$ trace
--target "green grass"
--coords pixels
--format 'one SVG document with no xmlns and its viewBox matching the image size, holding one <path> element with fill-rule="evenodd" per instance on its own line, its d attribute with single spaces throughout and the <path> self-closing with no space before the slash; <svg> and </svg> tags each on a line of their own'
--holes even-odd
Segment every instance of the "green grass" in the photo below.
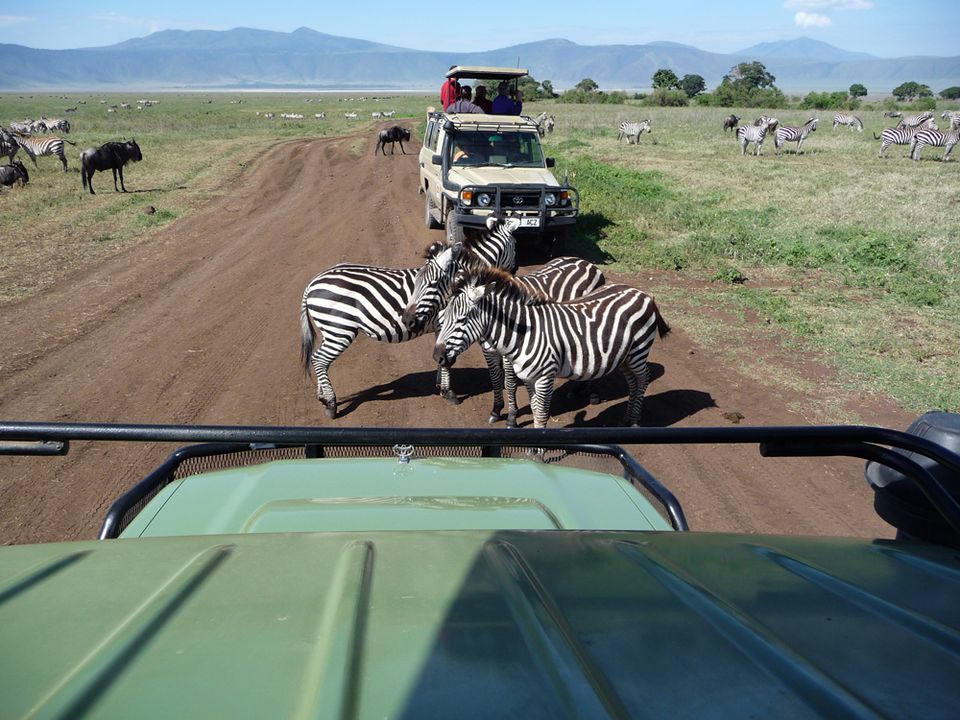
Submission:
<svg viewBox="0 0 960 720">
<path fill-rule="evenodd" d="M 831 128 L 833 112 L 819 112 L 820 123 L 798 156 L 791 147 L 778 157 L 769 139 L 761 157 L 743 156 L 732 134 L 720 128 L 730 109 L 570 105 L 541 101 L 525 108 L 532 116 L 544 109 L 557 117 L 556 131 L 544 139 L 547 154 L 557 159 L 556 176 L 568 178 L 581 194 L 581 217 L 571 243 L 581 254 L 623 272 L 665 271 L 651 288 L 674 325 L 685 330 L 720 361 L 810 396 L 804 410 L 813 420 L 870 420 L 849 415 L 843 399 L 873 393 L 889 396 L 908 410 L 960 410 L 960 221 L 960 163 L 939 163 L 939 153 L 929 148 L 920 163 L 905 160 L 906 148 L 892 147 L 881 161 L 873 134 L 886 125 L 881 110 L 863 111 L 864 133 Z M 296 93 L 149 93 L 145 94 L 0 97 L 0 120 L 66 116 L 72 124 L 69 173 L 59 173 L 57 160 L 43 157 L 26 190 L 1 193 L 4 247 L 0 260 L 0 304 L 36 293 L 72 269 L 139 241 L 230 188 L 230 181 L 286 139 L 372 133 L 371 111 L 393 109 L 422 137 L 424 110 L 435 98 L 399 95 L 378 101 L 347 95 Z M 114 194 L 110 174 L 96 174 L 97 196 L 82 193 L 76 157 L 83 148 L 131 136 L 141 145 L 145 160 L 126 169 L 127 195 Z M 783 357 L 812 358 L 835 371 L 814 383 L 793 372 Z M 653 130 L 633 146 L 615 140 L 620 120 L 651 119 Z M 748 122 L 760 114 L 773 114 L 789 125 L 805 121 L 811 112 L 732 110 Z M 781 347 L 782 358 L 757 356 L 754 342 Z M 136 111 L 140 97 L 159 99 L 157 106 Z M 279 119 L 283 112 L 304 114 L 304 120 Z M 123 102 L 132 106 L 109 114 L 106 107 Z M 343 113 L 357 111 L 359 121 L 345 121 Z M 364 144 L 359 138 L 349 149 L 361 153 Z M 76 105 L 79 111 L 66 115 L 61 109 Z"/>
</svg>

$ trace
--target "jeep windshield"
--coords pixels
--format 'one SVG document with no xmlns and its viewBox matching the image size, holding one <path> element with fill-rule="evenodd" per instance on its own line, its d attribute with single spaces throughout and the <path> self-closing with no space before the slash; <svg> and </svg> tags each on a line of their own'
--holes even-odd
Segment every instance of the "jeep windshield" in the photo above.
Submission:
<svg viewBox="0 0 960 720">
<path fill-rule="evenodd" d="M 452 165 L 457 166 L 493 166 L 539 168 L 545 167 L 543 154 L 539 139 L 534 133 L 513 131 L 465 130 L 461 129 L 457 132 L 452 148 Z"/>
</svg>

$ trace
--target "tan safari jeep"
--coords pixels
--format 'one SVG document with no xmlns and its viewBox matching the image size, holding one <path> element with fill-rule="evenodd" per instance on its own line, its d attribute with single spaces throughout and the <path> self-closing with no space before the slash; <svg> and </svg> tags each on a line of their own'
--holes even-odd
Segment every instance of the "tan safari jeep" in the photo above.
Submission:
<svg viewBox="0 0 960 720">
<path fill-rule="evenodd" d="M 445 227 L 452 238 L 462 237 L 464 228 L 482 228 L 490 214 L 516 215 L 520 223 L 517 234 L 544 239 L 552 243 L 561 242 L 567 230 L 575 223 L 579 207 L 579 195 L 575 189 L 557 181 L 550 169 L 554 166 L 554 159 L 545 157 L 535 121 L 527 116 L 446 113 L 432 110 L 428 112 L 425 135 L 419 157 L 420 192 L 425 196 L 425 224 L 431 229 Z M 527 74 L 526 69 L 456 66 L 446 74 L 461 81 L 473 79 L 516 81 Z"/>
</svg>

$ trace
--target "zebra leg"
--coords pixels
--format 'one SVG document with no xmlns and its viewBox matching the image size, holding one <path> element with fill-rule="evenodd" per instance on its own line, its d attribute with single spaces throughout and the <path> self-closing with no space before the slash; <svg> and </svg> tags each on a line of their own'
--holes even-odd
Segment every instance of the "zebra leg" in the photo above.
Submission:
<svg viewBox="0 0 960 720">
<path fill-rule="evenodd" d="M 439 389 L 439 394 L 450 403 L 454 405 L 458 405 L 462 402 L 451 389 L 450 372 L 449 368 L 438 366 L 436 385 Z"/>
<path fill-rule="evenodd" d="M 626 414 L 624 420 L 624 424 L 629 427 L 640 425 L 643 397 L 649 382 L 649 367 L 644 357 L 639 368 L 632 364 L 625 365 L 622 370 L 626 378 L 629 390 L 629 395 Z"/>
<path fill-rule="evenodd" d="M 950 154 L 952 150 L 956 143 L 952 143 L 948 145 L 947 144 L 945 152 L 942 158 L 942 162 L 948 162 L 950 159 Z"/>
<path fill-rule="evenodd" d="M 546 428 L 549 420 L 549 413 L 554 387 L 555 376 L 552 372 L 551 374 L 538 377 L 535 381 L 526 383 L 531 400 L 531 406 L 534 416 L 534 428 Z"/>
<path fill-rule="evenodd" d="M 336 416 L 337 404 L 336 396 L 329 377 L 329 368 L 333 361 L 343 353 L 356 337 L 356 332 L 335 338 L 329 336 L 325 333 L 323 342 L 312 355 L 312 363 L 317 379 L 317 399 L 324 404 L 328 417 L 333 420 Z"/>
<path fill-rule="evenodd" d="M 505 359 L 485 343 L 481 343 L 481 350 L 490 375 L 493 394 L 493 403 L 488 423 L 493 424 L 501 419 L 504 406 L 503 392 L 504 386 L 504 367 Z"/>
<path fill-rule="evenodd" d="M 508 411 L 506 424 L 508 428 L 517 428 L 518 405 L 517 400 L 517 380 L 512 363 L 508 358 L 503 358 L 503 368 L 505 380 L 505 385 L 507 393 Z"/>
</svg>

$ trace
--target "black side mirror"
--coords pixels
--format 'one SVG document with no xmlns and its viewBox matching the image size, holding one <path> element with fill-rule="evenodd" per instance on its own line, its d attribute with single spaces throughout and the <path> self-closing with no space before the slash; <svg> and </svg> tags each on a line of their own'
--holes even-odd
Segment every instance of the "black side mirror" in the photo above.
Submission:
<svg viewBox="0 0 960 720">
<path fill-rule="evenodd" d="M 433 154 L 431 158 L 431 164 L 436 165 L 441 165 L 442 163 L 442 156 L 439 154 Z"/>
<path fill-rule="evenodd" d="M 551 168 L 555 166 L 555 158 L 550 157 L 546 157 L 546 167 Z"/>
</svg>

